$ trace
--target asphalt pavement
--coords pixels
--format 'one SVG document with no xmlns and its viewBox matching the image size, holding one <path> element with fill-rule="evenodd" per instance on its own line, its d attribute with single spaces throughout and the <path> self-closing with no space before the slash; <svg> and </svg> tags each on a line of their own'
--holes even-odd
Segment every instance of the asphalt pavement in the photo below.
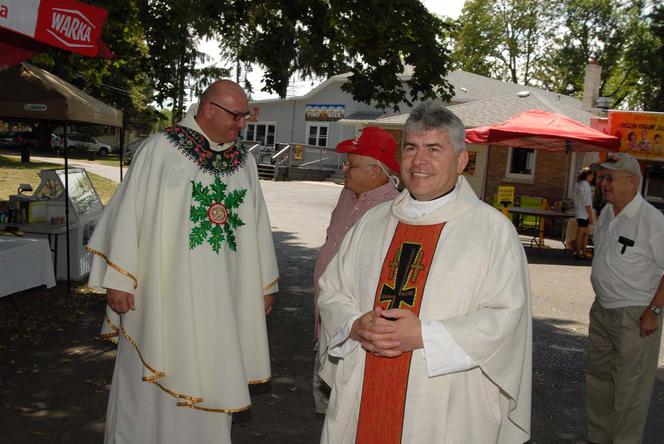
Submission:
<svg viewBox="0 0 664 444">
<path fill-rule="evenodd" d="M 256 394 L 250 420 L 236 423 L 234 434 L 237 442 L 298 442 L 307 443 L 316 442 L 322 425 L 313 412 L 310 383 L 312 367 L 312 273 L 317 250 L 323 244 L 330 213 L 336 203 L 341 186 L 316 182 L 262 182 L 278 253 L 281 277 L 279 302 L 270 323 L 274 378 L 271 389 Z M 547 239 L 545 249 L 529 248 L 529 238 L 522 237 L 529 263 L 533 308 L 533 412 L 532 419 L 533 443 L 585 443 L 585 363 L 589 309 L 594 297 L 590 281 L 590 262 L 578 260 L 564 250 L 561 241 Z M 654 392 L 646 434 L 645 443 L 663 442 L 664 424 L 658 420 L 664 413 L 664 353 L 660 351 L 660 367 Z"/>
<path fill-rule="evenodd" d="M 315 414 L 311 392 L 313 352 L 313 266 L 341 187 L 330 183 L 261 181 L 270 216 L 280 269 L 280 294 L 268 324 L 273 377 L 271 383 L 252 388 L 253 407 L 250 411 L 234 416 L 233 443 L 317 443 L 322 429 L 322 419 Z M 42 341 L 19 341 L 21 346 L 4 349 L 0 362 L 0 442 L 24 443 L 43 442 L 101 442 L 114 350 L 107 342 L 96 339 L 102 319 L 103 302 L 99 301 L 86 308 L 76 308 L 82 313 L 76 322 L 52 327 L 53 320 L 34 322 L 36 331 L 28 332 L 19 326 L 15 335 L 40 334 Z M 584 375 L 588 312 L 594 296 L 589 281 L 590 263 L 576 260 L 564 252 L 559 241 L 547 240 L 548 248 L 536 249 L 526 248 L 531 278 L 533 305 L 533 405 L 532 426 L 534 443 L 585 443 L 585 390 Z M 646 443 L 662 442 L 664 422 L 658 420 L 664 413 L 664 361 L 660 352 L 660 365 L 646 433 Z M 26 309 L 31 301 L 48 301 L 53 290 L 42 290 L 16 296 L 16 301 Z M 1 298 L 0 312 L 13 314 L 14 310 L 9 298 Z"/>
</svg>

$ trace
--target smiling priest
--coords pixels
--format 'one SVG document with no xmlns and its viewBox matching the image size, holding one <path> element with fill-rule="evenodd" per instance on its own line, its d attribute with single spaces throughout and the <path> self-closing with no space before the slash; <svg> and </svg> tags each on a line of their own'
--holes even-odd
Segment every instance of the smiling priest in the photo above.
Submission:
<svg viewBox="0 0 664 444">
<path fill-rule="evenodd" d="M 395 200 L 372 208 L 351 230 L 321 277 L 319 302 L 322 332 L 327 338 L 326 359 L 319 374 L 332 388 L 321 443 L 514 443 L 528 441 L 530 434 L 532 330 L 529 279 L 525 254 L 512 224 L 499 212 L 479 200 L 461 174 L 468 161 L 463 123 L 446 108 L 429 103 L 416 106 L 404 126 L 404 144 L 400 152 L 400 168 L 406 188 Z"/>
</svg>

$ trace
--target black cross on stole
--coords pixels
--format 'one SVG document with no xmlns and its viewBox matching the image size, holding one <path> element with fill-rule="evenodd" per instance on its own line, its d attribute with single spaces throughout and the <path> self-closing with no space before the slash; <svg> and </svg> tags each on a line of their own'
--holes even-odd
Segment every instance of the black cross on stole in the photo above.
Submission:
<svg viewBox="0 0 664 444">
<path fill-rule="evenodd" d="M 394 288 L 385 282 L 381 289 L 379 300 L 380 303 L 389 302 L 388 309 L 397 308 L 401 308 L 401 303 L 414 307 L 417 294 L 417 287 L 408 287 L 408 280 L 412 283 L 416 281 L 418 273 L 423 269 L 421 249 L 423 245 L 415 243 L 404 242 L 398 250 L 390 264 L 390 277 L 394 276 L 394 270 L 396 267 L 396 276 Z"/>
</svg>

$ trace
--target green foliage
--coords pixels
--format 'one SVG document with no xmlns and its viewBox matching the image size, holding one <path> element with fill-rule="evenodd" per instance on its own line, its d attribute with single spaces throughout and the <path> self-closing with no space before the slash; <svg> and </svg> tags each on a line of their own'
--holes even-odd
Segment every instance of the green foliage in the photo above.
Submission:
<svg viewBox="0 0 664 444">
<path fill-rule="evenodd" d="M 149 105 L 152 97 L 152 86 L 148 66 L 148 49 L 145 42 L 142 24 L 140 20 L 137 0 L 98 0 L 91 3 L 108 10 L 108 17 L 102 32 L 102 38 L 108 45 L 115 57 L 111 60 L 85 57 L 54 48 L 31 59 L 31 63 L 48 70 L 102 101 L 123 111 L 125 124 L 144 132 L 148 131 L 156 119 L 156 111 Z"/>
<path fill-rule="evenodd" d="M 186 90 L 196 97 L 215 79 L 229 76 L 233 70 L 237 79 L 250 93 L 254 89 L 245 76 L 253 65 L 260 65 L 264 72 L 265 90 L 285 97 L 291 77 L 323 78 L 352 71 L 351 79 L 344 87 L 356 100 L 396 109 L 401 104 L 434 97 L 451 98 L 451 87 L 445 80 L 449 56 L 446 46 L 450 26 L 428 12 L 418 0 L 200 0 L 93 0 L 89 2 L 110 11 L 102 36 L 116 56 L 112 61 L 86 58 L 55 49 L 37 58 L 37 64 L 50 70 L 96 97 L 124 111 L 127 123 L 143 132 L 149 132 L 161 116 L 149 105 L 153 102 L 171 108 L 170 121 L 176 123 L 183 115 Z M 218 38 L 221 43 L 220 53 L 228 62 L 227 66 L 210 66 L 210 57 L 196 50 L 198 43 L 205 38 Z"/>
<path fill-rule="evenodd" d="M 623 53 L 616 66 L 607 86 L 612 87 L 606 94 L 614 99 L 614 106 L 627 107 L 631 109 L 655 111 L 664 111 L 664 5 L 660 4 L 649 8 L 645 2 L 635 1 L 627 11 L 627 28 L 628 32 Z"/>
<path fill-rule="evenodd" d="M 652 43 L 647 56 L 647 61 L 642 67 L 644 88 L 640 88 L 641 94 L 640 100 L 643 104 L 643 109 L 664 112 L 664 4 L 660 4 L 654 8 L 650 16 L 650 32 L 652 36 Z"/>
<path fill-rule="evenodd" d="M 218 16 L 212 26 L 218 33 L 224 53 L 229 56 L 231 64 L 242 69 L 235 71 L 246 72 L 249 64 L 258 64 L 264 69 L 264 91 L 277 93 L 285 98 L 290 78 L 295 75 L 305 78 L 327 77 L 351 71 L 352 75 L 344 88 L 357 100 L 367 103 L 374 102 L 381 108 L 393 107 L 397 109 L 399 104 L 439 96 L 446 100 L 451 97 L 451 88 L 445 79 L 449 57 L 444 42 L 447 36 L 447 26 L 439 19 L 429 13 L 419 0 L 267 0 L 260 2 L 232 0 L 214 3 L 209 13 Z M 407 88 L 402 87 L 401 76 L 407 65 L 414 67 L 412 75 L 407 80 Z"/>
<path fill-rule="evenodd" d="M 568 0 L 560 5 L 561 28 L 553 41 L 553 48 L 547 52 L 547 58 L 540 71 L 538 78 L 546 88 L 568 95 L 582 96 L 585 67 L 590 60 L 594 60 L 604 67 L 616 66 L 625 37 L 622 23 L 619 0 Z M 608 70 L 604 68 L 604 81 L 608 76 Z"/>
<path fill-rule="evenodd" d="M 211 26 L 215 21 L 214 11 L 219 7 L 223 7 L 224 2 L 215 2 L 200 0 L 151 0 L 144 3 L 141 15 L 150 57 L 149 73 L 154 82 L 155 92 L 154 100 L 160 105 L 166 104 L 172 108 L 171 122 L 175 123 L 181 119 L 184 111 L 185 91 L 190 90 L 197 95 L 215 79 L 229 75 L 229 71 L 223 68 L 209 67 L 198 68 L 196 66 L 210 62 L 210 57 L 196 49 L 199 39 L 208 36 L 212 33 Z"/>
<path fill-rule="evenodd" d="M 610 97 L 612 107 L 652 110 L 664 110 L 664 6 L 640 0 L 627 2 L 623 0 L 566 0 L 562 2 L 523 0 L 468 0 L 454 28 L 455 47 L 452 56 L 455 67 L 480 74 L 524 84 L 533 84 L 567 95 L 582 97 L 585 67 L 589 61 L 596 60 L 603 68 L 600 95 Z"/>
<path fill-rule="evenodd" d="M 152 132 L 158 132 L 170 126 L 172 119 L 172 111 L 168 109 L 163 109 L 158 112 L 157 120 L 154 123 L 152 127 Z"/>
<path fill-rule="evenodd" d="M 500 31 L 491 13 L 492 0 L 470 0 L 465 3 L 463 13 L 455 23 L 452 34 L 456 42 L 452 56 L 454 67 L 469 72 L 489 77 L 499 76 L 495 63 L 491 58 L 500 38 Z"/>
<path fill-rule="evenodd" d="M 479 74 L 526 85 L 533 83 L 534 73 L 538 70 L 544 56 L 547 42 L 553 37 L 555 4 L 552 0 L 468 0 L 454 28 L 453 35 L 455 46 L 452 58 L 455 68 Z"/>
</svg>

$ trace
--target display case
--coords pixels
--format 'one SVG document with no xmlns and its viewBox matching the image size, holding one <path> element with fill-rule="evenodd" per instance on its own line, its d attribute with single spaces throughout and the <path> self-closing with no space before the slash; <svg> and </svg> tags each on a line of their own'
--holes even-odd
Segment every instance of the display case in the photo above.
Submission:
<svg viewBox="0 0 664 444">
<path fill-rule="evenodd" d="M 41 181 L 32 196 L 10 196 L 10 203 L 20 201 L 19 205 L 22 209 L 19 213 L 24 215 L 17 225 L 29 237 L 48 237 L 55 256 L 53 261 L 56 265 L 56 279 L 67 279 L 66 240 L 67 228 L 65 224 L 65 169 L 50 169 L 39 172 Z M 69 238 L 70 254 L 70 275 L 72 279 L 81 279 L 90 272 L 91 256 L 85 249 L 103 209 L 101 201 L 84 168 L 70 167 L 68 171 Z"/>
</svg>

